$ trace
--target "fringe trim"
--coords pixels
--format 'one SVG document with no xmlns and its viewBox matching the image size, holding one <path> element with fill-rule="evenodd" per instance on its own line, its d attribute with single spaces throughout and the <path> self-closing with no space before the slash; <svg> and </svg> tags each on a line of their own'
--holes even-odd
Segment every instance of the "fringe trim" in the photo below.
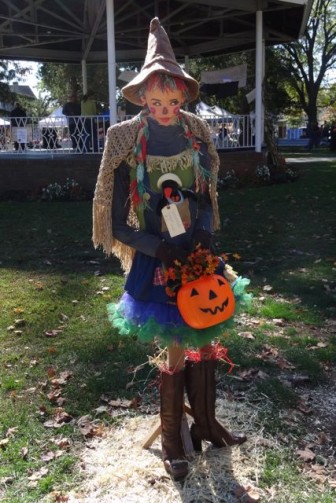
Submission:
<svg viewBox="0 0 336 503">
<path fill-rule="evenodd" d="M 112 228 L 111 223 L 112 219 L 111 212 L 112 214 L 112 209 L 111 205 L 106 206 L 97 202 L 98 201 L 93 200 L 93 233 L 92 238 L 95 249 L 102 245 L 104 252 L 108 255 L 112 254 L 113 243 Z"/>
<path fill-rule="evenodd" d="M 109 256 L 113 254 L 120 260 L 122 268 L 126 273 L 129 271 L 134 257 L 135 251 L 134 249 L 113 238 L 112 234 L 111 217 L 112 207 L 101 205 L 94 201 L 93 204 L 93 236 L 92 238 L 95 249 L 101 245 L 105 253 Z"/>
<path fill-rule="evenodd" d="M 161 156 L 157 156 L 147 155 L 146 160 L 146 166 L 149 173 L 156 171 L 160 171 L 164 173 L 175 171 L 180 167 L 183 170 L 187 169 L 193 166 L 193 154 L 192 150 L 188 149 L 176 155 L 167 157 Z"/>
</svg>

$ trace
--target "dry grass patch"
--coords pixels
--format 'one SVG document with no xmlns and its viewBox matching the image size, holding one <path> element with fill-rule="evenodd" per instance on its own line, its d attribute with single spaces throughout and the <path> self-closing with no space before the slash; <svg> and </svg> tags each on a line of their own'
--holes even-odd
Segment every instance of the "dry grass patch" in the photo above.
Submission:
<svg viewBox="0 0 336 503">
<path fill-rule="evenodd" d="M 218 399 L 218 417 L 231 428 L 242 428 L 248 435 L 248 442 L 239 448 L 231 448 L 214 449 L 204 443 L 204 452 L 190 460 L 190 472 L 184 483 L 174 482 L 165 472 L 161 458 L 160 438 L 157 439 L 149 450 L 142 449 L 142 443 L 158 420 L 157 416 L 138 416 L 125 420 L 121 426 L 111 430 L 105 438 L 93 440 L 82 454 L 80 465 L 84 479 L 83 485 L 69 495 L 69 503 L 116 503 L 121 502 L 144 503 L 207 502 L 236 502 L 246 490 L 250 491 L 257 483 L 263 465 L 262 426 L 258 421 L 256 408 L 244 403 L 230 402 Z"/>
</svg>

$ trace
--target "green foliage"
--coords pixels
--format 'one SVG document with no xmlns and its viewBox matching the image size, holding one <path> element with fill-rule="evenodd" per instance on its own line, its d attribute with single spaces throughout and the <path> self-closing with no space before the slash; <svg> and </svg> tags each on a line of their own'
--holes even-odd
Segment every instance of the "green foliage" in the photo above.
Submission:
<svg viewBox="0 0 336 503">
<path fill-rule="evenodd" d="M 47 89 L 50 94 L 52 100 L 56 101 L 60 105 L 64 104 L 68 99 L 69 95 L 73 94 L 77 94 L 80 99 L 83 94 L 82 86 L 81 65 L 67 64 L 43 63 L 40 68 L 39 73 L 42 82 L 42 86 Z M 107 64 L 91 64 L 87 66 L 87 75 L 88 87 L 95 90 L 98 108 L 98 112 L 102 110 L 107 106 L 108 100 L 108 85 Z"/>
<path fill-rule="evenodd" d="M 11 80 L 15 77 L 15 73 L 13 69 L 11 71 L 9 68 L 8 62 L 3 60 L 0 60 L 0 102 L 7 102 L 11 100 L 13 96 L 11 92 L 10 91 L 9 85 Z"/>
<path fill-rule="evenodd" d="M 287 81 L 294 94 L 297 105 L 301 107 L 307 115 L 309 124 L 312 124 L 317 121 L 317 106 L 319 93 L 322 83 L 327 71 L 335 66 L 336 62 L 335 44 L 336 38 L 336 26 L 335 22 L 336 0 L 315 0 L 312 8 L 311 15 L 304 33 L 304 37 L 298 41 L 287 44 L 277 49 L 278 55 L 282 60 L 283 67 L 287 69 Z"/>
</svg>

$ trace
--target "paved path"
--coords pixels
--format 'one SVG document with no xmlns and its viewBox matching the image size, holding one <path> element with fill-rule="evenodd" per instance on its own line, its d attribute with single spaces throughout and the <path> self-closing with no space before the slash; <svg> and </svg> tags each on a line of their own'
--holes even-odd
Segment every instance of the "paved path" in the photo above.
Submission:
<svg viewBox="0 0 336 503">
<path fill-rule="evenodd" d="M 307 155 L 303 157 L 285 157 L 287 162 L 290 163 L 301 163 L 310 162 L 308 163 L 315 162 L 334 162 L 336 159 L 336 155 L 333 157 L 321 157 L 307 156 Z"/>
</svg>

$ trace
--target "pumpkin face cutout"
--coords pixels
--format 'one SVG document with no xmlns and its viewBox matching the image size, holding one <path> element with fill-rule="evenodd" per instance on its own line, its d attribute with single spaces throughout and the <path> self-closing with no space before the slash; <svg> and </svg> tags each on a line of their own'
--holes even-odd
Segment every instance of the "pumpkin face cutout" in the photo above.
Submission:
<svg viewBox="0 0 336 503">
<path fill-rule="evenodd" d="M 177 295 L 177 305 L 181 315 L 185 322 L 190 326 L 197 329 L 204 329 L 220 323 L 228 319 L 234 314 L 235 306 L 235 298 L 229 283 L 222 276 L 216 275 L 208 275 L 187 283 L 180 288 Z"/>
</svg>

